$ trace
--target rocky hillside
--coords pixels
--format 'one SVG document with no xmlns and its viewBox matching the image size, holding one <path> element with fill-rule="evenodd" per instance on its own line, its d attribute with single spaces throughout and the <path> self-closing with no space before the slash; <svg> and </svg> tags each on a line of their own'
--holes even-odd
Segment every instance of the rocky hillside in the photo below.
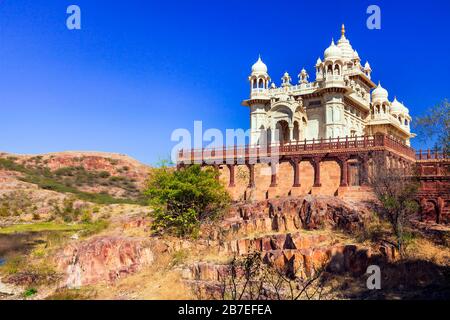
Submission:
<svg viewBox="0 0 450 320">
<path fill-rule="evenodd" d="M 233 281 L 232 276 L 246 274 L 241 265 L 233 269 L 232 263 L 256 254 L 262 262 L 258 269 L 272 272 L 276 283 L 280 280 L 290 285 L 293 278 L 298 286 L 320 275 L 321 280 L 307 299 L 396 298 L 446 298 L 450 297 L 448 278 L 450 255 L 448 241 L 450 232 L 448 228 L 442 230 L 414 227 L 410 232 L 408 259 L 400 261 L 390 229 L 373 214 L 374 208 L 368 202 L 347 201 L 331 196 L 312 196 L 290 197 L 261 201 L 248 201 L 233 203 L 220 219 L 202 224 L 197 238 L 180 239 L 163 234 L 151 234 L 151 208 L 139 201 L 150 168 L 126 156 L 116 154 L 66 152 L 33 156 L 0 154 L 0 299 L 199 299 L 212 298 L 221 299 L 227 282 Z M 366 268 L 374 263 L 384 269 L 383 290 L 371 291 L 366 288 Z M 270 281 L 261 284 L 264 290 L 263 299 L 289 298 L 285 290 L 272 289 Z"/>
<path fill-rule="evenodd" d="M 127 156 L 113 153 L 83 152 L 62 152 L 38 155 L 21 155 L 0 153 L 0 195 L 24 189 L 53 191 L 64 194 L 72 194 L 82 200 L 99 203 L 130 202 L 139 200 L 149 171 L 149 167 Z M 50 198 L 55 195 L 45 192 L 41 195 L 47 194 Z"/>
</svg>

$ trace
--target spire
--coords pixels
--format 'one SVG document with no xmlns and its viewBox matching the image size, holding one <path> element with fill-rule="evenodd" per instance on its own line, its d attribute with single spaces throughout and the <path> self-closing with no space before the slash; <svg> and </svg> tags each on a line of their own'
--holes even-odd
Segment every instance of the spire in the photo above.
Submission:
<svg viewBox="0 0 450 320">
<path fill-rule="evenodd" d="M 346 25 L 342 24 L 341 29 L 341 33 L 342 37 L 345 37 L 345 26 Z"/>
</svg>

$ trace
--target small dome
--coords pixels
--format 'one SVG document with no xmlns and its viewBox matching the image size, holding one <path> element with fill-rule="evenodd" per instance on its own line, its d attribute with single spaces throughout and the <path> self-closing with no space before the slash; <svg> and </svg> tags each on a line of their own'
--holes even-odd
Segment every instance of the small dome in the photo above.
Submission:
<svg viewBox="0 0 450 320">
<path fill-rule="evenodd" d="M 316 66 L 320 65 L 322 62 L 323 61 L 319 58 L 321 57 L 319 57 L 316 62 Z"/>
<path fill-rule="evenodd" d="M 409 114 L 409 111 L 407 107 L 402 103 L 397 100 L 395 96 L 394 99 L 394 100 L 391 105 L 391 112 L 400 114 L 407 115 Z"/>
<path fill-rule="evenodd" d="M 252 74 L 267 74 L 268 69 L 267 67 L 261 59 L 260 55 L 257 61 L 252 67 Z"/>
<path fill-rule="evenodd" d="M 326 59 L 341 58 L 342 54 L 341 49 L 335 45 L 334 41 L 333 39 L 330 45 L 324 52 L 324 58 Z"/>
<path fill-rule="evenodd" d="M 392 103 L 391 104 L 391 113 L 397 113 L 395 114 L 402 113 L 404 107 L 394 96 L 394 99 Z"/>
<path fill-rule="evenodd" d="M 388 91 L 382 87 L 380 83 L 379 83 L 377 87 L 377 88 L 374 89 L 372 93 L 372 100 L 375 101 L 388 101 Z"/>
<path fill-rule="evenodd" d="M 367 60 L 364 66 L 364 70 L 369 71 L 371 71 L 371 68 L 369 63 L 368 62 Z"/>
</svg>

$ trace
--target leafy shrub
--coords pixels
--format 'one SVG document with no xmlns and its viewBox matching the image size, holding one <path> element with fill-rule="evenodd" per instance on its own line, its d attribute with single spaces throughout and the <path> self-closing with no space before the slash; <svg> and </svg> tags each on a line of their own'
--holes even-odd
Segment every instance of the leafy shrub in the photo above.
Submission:
<svg viewBox="0 0 450 320">
<path fill-rule="evenodd" d="M 24 258 L 19 256 L 9 258 L 1 267 L 0 265 L 0 271 L 5 274 L 10 275 L 15 274 L 21 270 L 23 269 L 26 264 Z"/>
<path fill-rule="evenodd" d="M 20 191 L 15 191 L 4 195 L 0 197 L 0 216 L 6 217 L 9 216 L 17 216 L 28 213 L 34 209 L 31 199 L 25 191 L 19 190 Z"/>
<path fill-rule="evenodd" d="M 99 177 L 104 179 L 110 177 L 110 173 L 106 171 L 100 171 L 98 175 Z"/>
<path fill-rule="evenodd" d="M 201 222 L 206 219 L 213 219 L 217 217 L 229 203 L 230 198 L 224 187 L 217 179 L 218 172 L 212 168 L 207 168 L 203 170 L 199 165 L 195 165 L 175 171 L 164 164 L 159 168 L 155 168 L 150 175 L 148 183 L 148 187 L 145 193 L 149 198 L 149 203 L 154 209 L 152 214 L 154 219 L 152 226 L 153 230 L 157 232 L 166 231 L 175 235 L 182 236 L 195 235 Z"/>
<path fill-rule="evenodd" d="M 54 204 L 53 209 L 54 209 L 54 213 L 57 217 L 61 217 L 64 221 L 65 222 L 72 222 L 78 220 L 78 219 L 82 213 L 83 208 L 76 206 L 75 205 L 76 198 L 72 197 L 69 197 L 64 199 L 62 205 Z"/>
<path fill-rule="evenodd" d="M 23 294 L 23 297 L 26 298 L 30 297 L 38 293 L 37 289 L 33 288 L 29 288 L 25 290 Z"/>
</svg>

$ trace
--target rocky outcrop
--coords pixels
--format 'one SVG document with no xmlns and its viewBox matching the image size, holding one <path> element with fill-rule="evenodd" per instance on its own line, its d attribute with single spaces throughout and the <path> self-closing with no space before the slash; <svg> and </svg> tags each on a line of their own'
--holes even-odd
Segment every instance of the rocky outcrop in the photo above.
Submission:
<svg viewBox="0 0 450 320">
<path fill-rule="evenodd" d="M 118 236 L 109 236 L 107 237 L 96 237 L 85 242 L 71 244 L 62 250 L 55 260 L 59 270 L 65 274 L 64 285 L 72 288 L 100 282 L 112 282 L 126 275 L 131 274 L 150 264 L 154 261 L 154 253 L 151 241 L 139 238 L 130 238 Z"/>
<path fill-rule="evenodd" d="M 308 230 L 319 229 L 329 227 L 351 232 L 362 230 L 366 221 L 370 218 L 370 211 L 368 207 L 364 205 L 344 201 L 336 197 L 328 196 L 317 196 L 308 195 L 301 197 L 292 197 L 268 200 L 250 203 L 238 203 L 232 206 L 225 216 L 220 228 L 213 228 L 208 235 L 213 238 L 242 236 L 250 233 L 293 232 L 302 229 Z"/>
<path fill-rule="evenodd" d="M 365 273 L 369 264 L 377 264 L 394 261 L 397 257 L 394 246 L 382 244 L 375 248 L 368 248 L 363 246 L 352 244 L 337 244 L 335 245 L 312 245 L 306 248 L 296 249 L 291 248 L 273 249 L 270 247 L 259 251 L 264 262 L 274 267 L 292 277 L 296 276 L 304 279 L 313 276 L 317 271 L 322 270 L 332 273 L 349 273 L 355 276 L 359 276 Z M 224 278 L 229 276 L 230 269 L 230 265 L 226 264 L 218 264 L 206 262 L 197 262 L 183 269 L 182 275 L 186 280 L 195 281 L 213 281 L 222 282 Z"/>
</svg>

